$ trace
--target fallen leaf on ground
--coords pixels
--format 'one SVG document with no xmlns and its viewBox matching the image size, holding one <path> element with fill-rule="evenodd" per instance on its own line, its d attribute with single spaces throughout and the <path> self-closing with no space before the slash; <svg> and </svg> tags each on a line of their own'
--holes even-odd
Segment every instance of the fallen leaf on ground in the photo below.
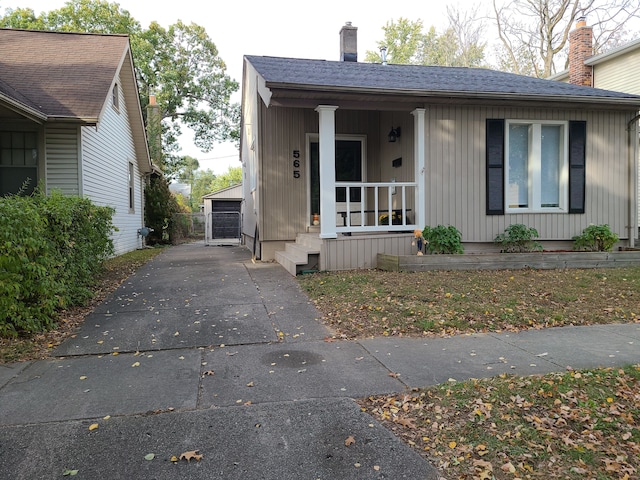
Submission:
<svg viewBox="0 0 640 480">
<path fill-rule="evenodd" d="M 196 459 L 194 460 L 200 461 L 203 457 L 203 455 L 198 453 L 200 451 L 198 450 L 195 450 L 191 451 L 183 452 L 180 456 L 180 460 L 184 459 L 190 462 L 191 459 Z"/>
<path fill-rule="evenodd" d="M 73 476 L 77 475 L 78 471 L 79 470 L 76 469 L 72 470 L 66 470 L 63 472 L 63 476 Z"/>
<path fill-rule="evenodd" d="M 416 426 L 413 419 L 407 418 L 400 418 L 395 420 L 395 422 L 407 428 L 414 429 L 416 428 Z"/>
<path fill-rule="evenodd" d="M 400 375 L 400 373 L 392 372 L 391 372 L 387 375 L 393 378 L 398 378 Z"/>
<path fill-rule="evenodd" d="M 344 443 L 346 445 L 344 446 L 349 446 L 355 443 L 357 443 L 356 442 L 353 436 L 348 436 Z"/>
<path fill-rule="evenodd" d="M 155 458 L 155 454 L 151 453 L 148 454 L 144 456 L 145 460 L 150 461 L 154 459 Z"/>
<path fill-rule="evenodd" d="M 92 431 L 98 428 L 99 426 L 99 424 L 98 423 L 94 423 L 90 425 L 88 429 L 91 431 Z"/>
</svg>

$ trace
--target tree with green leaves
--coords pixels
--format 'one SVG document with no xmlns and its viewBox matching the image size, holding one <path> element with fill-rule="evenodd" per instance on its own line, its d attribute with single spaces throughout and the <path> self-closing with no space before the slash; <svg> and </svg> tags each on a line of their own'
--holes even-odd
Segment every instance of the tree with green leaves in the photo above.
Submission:
<svg viewBox="0 0 640 480">
<path fill-rule="evenodd" d="M 197 170 L 194 174 L 193 185 L 191 191 L 191 195 L 197 205 L 199 205 L 202 201 L 202 197 L 207 194 L 214 192 L 214 184 L 216 176 L 211 169 L 207 169 L 205 170 Z"/>
<path fill-rule="evenodd" d="M 0 17 L 0 27 L 78 32 L 129 34 L 143 112 L 147 125 L 150 147 L 154 147 L 154 138 L 162 138 L 162 148 L 150 148 L 153 160 L 164 172 L 168 178 L 174 178 L 181 166 L 178 143 L 181 127 L 186 126 L 194 131 L 194 143 L 204 151 L 212 150 L 215 142 L 239 139 L 239 105 L 231 103 L 231 95 L 239 89 L 238 83 L 226 74 L 226 66 L 204 28 L 193 23 L 188 25 L 179 21 L 165 29 L 153 21 L 147 30 L 118 4 L 100 0 L 69 0 L 62 8 L 37 15 L 30 9 L 7 9 L 4 15 Z M 155 95 L 158 104 L 156 123 L 150 121 L 147 111 L 150 94 Z"/>
<path fill-rule="evenodd" d="M 212 192 L 224 189 L 232 186 L 237 185 L 242 183 L 242 167 L 233 167 L 229 166 L 227 172 L 226 172 L 216 177 L 212 185 Z"/>
<path fill-rule="evenodd" d="M 189 156 L 183 156 L 180 160 L 181 167 L 178 176 L 178 180 L 183 183 L 190 185 L 190 194 L 188 200 L 190 210 L 195 212 L 199 210 L 199 199 L 192 194 L 195 177 L 195 173 L 199 167 L 199 163 L 196 158 Z"/>
<path fill-rule="evenodd" d="M 640 5 L 637 0 L 508 0 L 503 2 L 493 0 L 494 16 L 501 45 L 497 52 L 499 68 L 506 71 L 545 78 L 566 67 L 569 34 L 578 18 L 585 17 L 589 25 L 593 27 L 594 37 L 594 54 L 617 46 L 626 39 L 625 22 L 640 13 Z"/>
<path fill-rule="evenodd" d="M 379 47 L 386 47 L 387 63 L 404 64 L 476 67 L 482 65 L 484 61 L 484 50 L 485 44 L 481 41 L 482 23 L 476 20 L 474 12 L 463 14 L 456 10 L 448 8 L 449 25 L 441 35 L 433 26 L 424 32 L 423 23 L 420 19 L 413 21 L 401 17 L 397 21 L 391 20 L 383 27 L 384 39 L 377 42 Z M 380 52 L 367 51 L 365 61 L 378 63 L 382 61 Z"/>
</svg>

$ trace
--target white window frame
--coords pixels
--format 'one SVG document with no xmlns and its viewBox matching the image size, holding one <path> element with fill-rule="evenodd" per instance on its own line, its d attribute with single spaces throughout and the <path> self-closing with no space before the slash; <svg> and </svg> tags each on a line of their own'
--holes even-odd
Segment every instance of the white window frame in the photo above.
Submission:
<svg viewBox="0 0 640 480">
<path fill-rule="evenodd" d="M 505 120 L 505 173 L 504 177 L 505 213 L 568 213 L 568 187 L 569 165 L 569 148 L 568 121 L 546 120 Z M 528 208 L 509 207 L 509 188 L 510 132 L 510 125 L 531 125 L 532 131 L 529 141 L 530 148 L 528 160 Z M 560 162 L 559 187 L 559 207 L 542 207 L 541 202 L 542 191 L 541 168 L 541 131 L 543 125 L 554 125 L 562 127 L 561 136 L 562 148 Z"/>
<path fill-rule="evenodd" d="M 119 87 L 118 83 L 115 83 L 112 90 L 112 106 L 116 112 L 120 113 L 120 104 L 119 91 Z"/>
<path fill-rule="evenodd" d="M 128 164 L 128 193 L 129 213 L 135 213 L 135 167 L 133 162 L 129 161 Z"/>
</svg>

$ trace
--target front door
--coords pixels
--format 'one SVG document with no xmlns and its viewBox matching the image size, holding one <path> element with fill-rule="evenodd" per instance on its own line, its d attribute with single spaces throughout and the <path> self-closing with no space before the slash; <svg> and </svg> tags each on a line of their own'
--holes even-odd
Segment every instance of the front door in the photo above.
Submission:
<svg viewBox="0 0 640 480">
<path fill-rule="evenodd" d="M 336 182 L 362 182 L 364 175 L 363 163 L 364 159 L 363 152 L 363 139 L 336 139 L 336 163 L 335 168 Z M 320 212 L 320 189 L 319 166 L 319 144 L 317 140 L 313 140 L 310 144 L 310 200 L 311 216 L 315 213 L 320 213 L 322 219 L 322 212 Z M 345 216 L 350 214 L 350 225 L 361 225 L 360 213 L 347 214 L 347 188 L 338 186 L 336 190 L 336 205 L 337 209 L 336 222 L 337 227 L 345 225 Z M 351 212 L 361 211 L 361 189 L 352 187 L 349 191 L 349 206 Z"/>
</svg>

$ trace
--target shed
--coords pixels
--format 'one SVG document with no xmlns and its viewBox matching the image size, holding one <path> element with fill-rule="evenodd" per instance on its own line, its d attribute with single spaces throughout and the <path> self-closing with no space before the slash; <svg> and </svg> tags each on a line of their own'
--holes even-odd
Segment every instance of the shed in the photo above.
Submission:
<svg viewBox="0 0 640 480">
<path fill-rule="evenodd" d="M 205 245 L 236 244 L 241 244 L 242 207 L 243 205 L 242 188 L 242 184 L 238 184 L 203 196 L 204 211 L 205 219 Z"/>
</svg>

